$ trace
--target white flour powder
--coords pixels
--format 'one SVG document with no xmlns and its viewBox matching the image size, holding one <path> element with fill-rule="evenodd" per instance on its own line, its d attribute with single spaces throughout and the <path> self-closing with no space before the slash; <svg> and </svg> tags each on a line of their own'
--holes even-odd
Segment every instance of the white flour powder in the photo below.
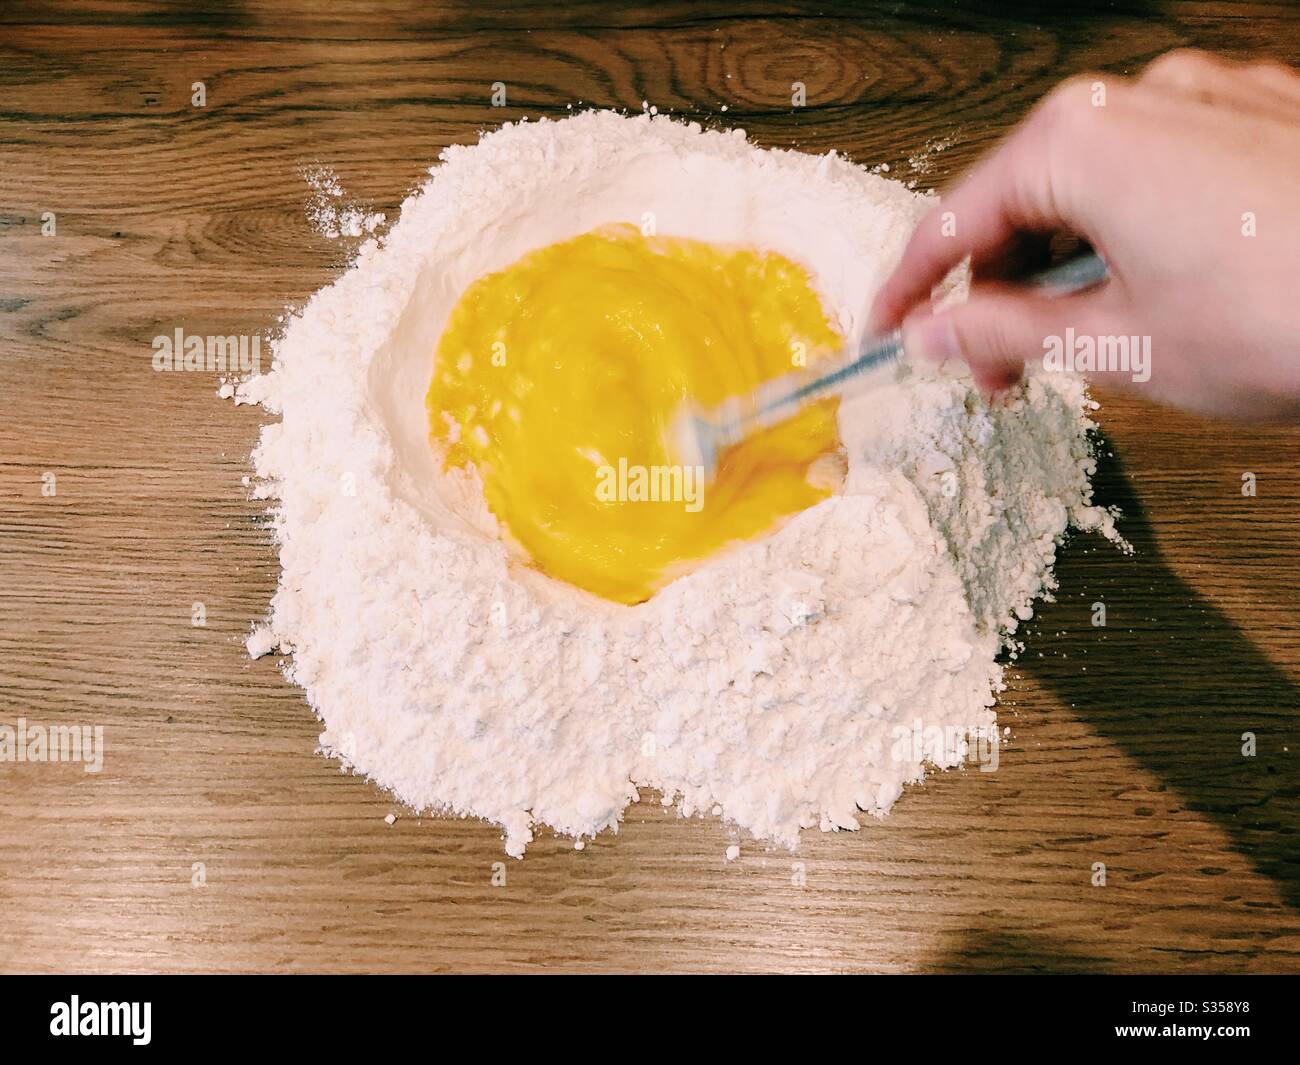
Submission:
<svg viewBox="0 0 1300 1065">
<path fill-rule="evenodd" d="M 450 148 L 380 246 L 367 241 L 352 268 L 289 321 L 272 372 L 241 385 L 237 398 L 280 413 L 253 454 L 261 496 L 272 498 L 283 573 L 268 626 L 249 638 L 252 653 L 289 652 L 286 669 L 323 721 L 322 748 L 417 808 L 473 814 L 504 826 L 507 852 L 520 856 L 538 824 L 578 838 L 617 826 L 627 805 L 651 787 L 688 814 L 717 813 L 759 837 L 794 846 L 801 827 L 857 829 L 861 814 L 883 815 L 926 763 L 957 765 L 970 733 L 993 734 L 999 649 L 1047 588 L 1056 548 L 1068 525 L 1114 532 L 1108 515 L 1091 504 L 1083 385 L 1070 376 L 1035 376 L 1005 404 L 988 408 L 962 372 L 901 369 L 895 383 L 841 405 L 840 422 L 849 465 L 843 492 L 796 516 L 772 535 L 715 558 L 634 609 L 596 600 L 527 569 L 503 547 L 474 479 L 444 476 L 430 451 L 424 402 L 435 345 L 449 310 L 469 283 L 532 249 L 612 221 L 653 222 L 659 233 L 767 246 L 807 265 L 845 335 L 859 334 L 864 310 L 925 204 L 906 188 L 835 157 L 754 149 L 740 132 L 716 133 L 661 118 L 585 113 L 564 121 L 509 125 L 470 148 Z"/>
<path fill-rule="evenodd" d="M 374 233 L 386 220 L 382 213 L 365 211 L 360 206 L 347 201 L 342 187 L 336 174 L 328 168 L 314 166 L 303 174 L 312 193 L 307 205 L 307 216 L 314 229 L 328 239 L 336 240 L 343 237 L 356 238 Z"/>
</svg>

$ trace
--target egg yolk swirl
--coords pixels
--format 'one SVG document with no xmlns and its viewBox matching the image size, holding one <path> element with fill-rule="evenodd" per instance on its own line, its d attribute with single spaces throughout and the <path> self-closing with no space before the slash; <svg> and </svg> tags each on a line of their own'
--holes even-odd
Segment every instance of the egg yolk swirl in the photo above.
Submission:
<svg viewBox="0 0 1300 1065">
<path fill-rule="evenodd" d="M 473 283 L 458 300 L 437 346 L 427 403 L 433 443 L 447 468 L 476 467 L 489 508 L 533 565 L 548 575 L 618 603 L 636 604 L 729 543 L 751 539 L 831 494 L 830 478 L 809 477 L 814 462 L 837 451 L 836 400 L 823 401 L 725 451 L 711 480 L 673 454 L 668 427 L 684 400 L 709 407 L 837 350 L 843 340 L 831 326 L 806 270 L 778 253 L 674 237 L 648 237 L 632 226 L 617 224 L 542 248 Z"/>
</svg>

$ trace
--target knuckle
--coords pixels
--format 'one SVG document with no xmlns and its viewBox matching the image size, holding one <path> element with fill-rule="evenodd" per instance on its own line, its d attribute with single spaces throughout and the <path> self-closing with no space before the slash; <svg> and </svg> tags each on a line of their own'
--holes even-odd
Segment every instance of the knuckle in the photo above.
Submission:
<svg viewBox="0 0 1300 1065">
<path fill-rule="evenodd" d="M 1142 75 L 1142 80 L 1161 81 L 1185 87 L 1192 88 L 1203 82 L 1209 77 L 1228 68 L 1228 64 L 1210 53 L 1199 49 L 1189 48 L 1178 48 L 1166 53 L 1149 63 Z"/>
<path fill-rule="evenodd" d="M 1069 207 L 1066 194 L 1073 184 L 1071 177 L 1084 159 L 1095 158 L 1097 147 L 1115 134 L 1116 124 L 1109 120 L 1117 106 L 1122 108 L 1125 95 L 1131 89 L 1125 80 L 1102 74 L 1084 73 L 1067 79 L 1045 99 L 1035 138 L 1038 142 L 1037 156 L 1040 161 L 1040 171 L 1023 175 L 1037 187 L 1044 186 L 1052 201 L 1048 212 L 1061 216 Z"/>
<path fill-rule="evenodd" d="M 1041 107 L 1042 117 L 1049 126 L 1058 127 L 1063 126 L 1072 128 L 1091 120 L 1100 109 L 1099 100 L 1110 103 L 1113 97 L 1122 94 L 1126 86 L 1123 80 L 1112 76 L 1098 73 L 1084 73 L 1074 75 L 1062 82 L 1045 98 Z"/>
</svg>

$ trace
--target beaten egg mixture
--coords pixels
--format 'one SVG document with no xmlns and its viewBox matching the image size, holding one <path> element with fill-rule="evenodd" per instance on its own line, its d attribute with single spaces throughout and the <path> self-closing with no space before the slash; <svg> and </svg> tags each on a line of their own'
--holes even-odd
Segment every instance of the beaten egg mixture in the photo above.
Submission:
<svg viewBox="0 0 1300 1065">
<path fill-rule="evenodd" d="M 476 280 L 458 300 L 437 346 L 428 402 L 433 442 L 447 468 L 476 467 L 490 509 L 534 567 L 555 578 L 622 604 L 635 604 L 727 544 L 761 535 L 831 493 L 833 484 L 825 459 L 838 453 L 837 400 L 823 400 L 726 451 L 707 484 L 701 467 L 680 467 L 668 440 L 669 424 L 685 400 L 707 408 L 836 351 L 843 340 L 829 322 L 806 269 L 778 253 L 677 237 L 647 236 L 632 225 L 617 224 L 533 251 L 507 268 Z"/>
</svg>

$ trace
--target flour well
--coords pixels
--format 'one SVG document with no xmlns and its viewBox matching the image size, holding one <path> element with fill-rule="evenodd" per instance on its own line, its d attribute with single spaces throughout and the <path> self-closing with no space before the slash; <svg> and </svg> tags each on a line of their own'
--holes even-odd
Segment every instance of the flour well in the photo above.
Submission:
<svg viewBox="0 0 1300 1065">
<path fill-rule="evenodd" d="M 520 856 L 539 824 L 579 839 L 617 827 L 627 806 L 652 788 L 686 814 L 714 812 L 761 838 L 795 846 L 800 828 L 857 829 L 861 815 L 883 815 L 926 765 L 956 766 L 975 741 L 994 736 L 999 650 L 1047 589 L 1057 546 L 1070 525 L 1112 531 L 1109 515 L 1090 504 L 1086 395 L 1076 377 L 1038 374 L 994 409 L 978 398 L 964 372 L 902 368 L 889 386 L 842 404 L 839 423 L 848 463 L 843 491 L 797 515 L 773 534 L 715 557 L 636 608 L 606 602 L 540 575 L 506 549 L 473 475 L 444 475 L 429 446 L 425 407 L 434 348 L 451 307 L 469 283 L 532 250 L 612 222 L 653 223 L 659 233 L 771 248 L 805 265 L 845 336 L 860 336 L 867 301 L 899 254 L 926 201 L 901 186 L 836 157 L 754 149 L 739 131 L 720 134 L 666 119 L 591 112 L 558 122 L 519 123 L 447 152 L 380 245 L 367 241 L 352 268 L 289 321 L 270 373 L 241 385 L 237 397 L 283 415 L 265 428 L 254 458 L 261 496 L 272 499 L 282 572 L 267 628 L 254 634 L 249 651 L 286 651 L 286 671 L 324 722 L 322 749 L 418 809 L 472 814 L 503 826 L 507 852 Z"/>
</svg>

